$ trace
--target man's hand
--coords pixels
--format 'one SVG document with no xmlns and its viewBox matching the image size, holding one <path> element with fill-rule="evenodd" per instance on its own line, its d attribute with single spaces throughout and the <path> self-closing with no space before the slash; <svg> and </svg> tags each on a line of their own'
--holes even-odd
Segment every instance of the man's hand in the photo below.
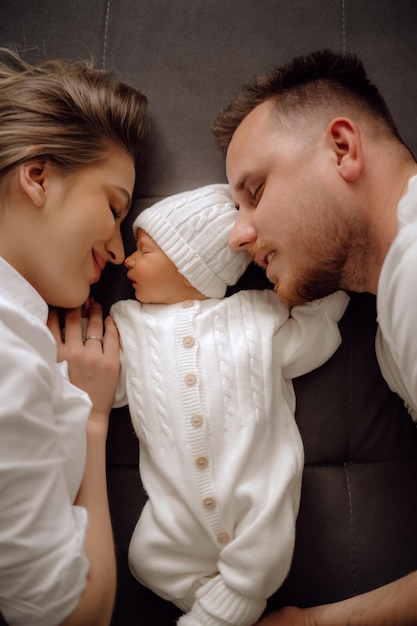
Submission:
<svg viewBox="0 0 417 626">
<path fill-rule="evenodd" d="M 406 576 L 374 590 L 334 603 L 303 609 L 292 607 L 286 607 L 270 614 L 261 619 L 256 626 L 417 626 L 417 571 Z"/>
<path fill-rule="evenodd" d="M 308 609 L 301 609 L 294 607 L 285 607 L 263 617 L 255 626 L 316 626 L 316 624 Z"/>
</svg>

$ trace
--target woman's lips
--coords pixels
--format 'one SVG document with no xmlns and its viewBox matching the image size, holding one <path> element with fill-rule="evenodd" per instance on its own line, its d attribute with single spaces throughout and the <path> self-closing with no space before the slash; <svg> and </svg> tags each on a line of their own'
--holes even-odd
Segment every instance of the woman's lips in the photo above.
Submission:
<svg viewBox="0 0 417 626">
<path fill-rule="evenodd" d="M 104 258 L 95 250 L 94 249 L 92 253 L 93 259 L 93 263 L 95 271 L 95 276 L 93 281 L 94 283 L 98 281 L 101 275 L 101 273 L 104 268 L 106 263 Z"/>
</svg>

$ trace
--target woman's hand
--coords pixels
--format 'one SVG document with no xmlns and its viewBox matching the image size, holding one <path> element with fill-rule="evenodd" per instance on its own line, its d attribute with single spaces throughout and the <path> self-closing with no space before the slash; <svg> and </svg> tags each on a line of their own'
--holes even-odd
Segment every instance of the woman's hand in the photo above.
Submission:
<svg viewBox="0 0 417 626">
<path fill-rule="evenodd" d="M 86 588 L 77 607 L 65 621 L 65 626 L 79 626 L 83 624 L 109 625 L 113 609 L 116 585 L 116 569 L 112 527 L 110 518 L 107 494 L 106 469 L 106 444 L 109 416 L 114 397 L 120 365 L 119 360 L 119 341 L 116 326 L 110 317 L 103 322 L 101 305 L 91 300 L 85 307 L 68 310 L 65 314 L 65 324 L 62 330 L 57 310 L 51 310 L 48 321 L 48 326 L 56 340 L 58 352 L 58 360 L 67 360 L 70 381 L 88 393 L 93 404 L 86 430 L 87 451 L 84 475 L 75 503 L 88 511 L 88 528 L 84 546 L 90 565 Z"/>
<path fill-rule="evenodd" d="M 65 326 L 61 329 L 57 310 L 51 310 L 48 319 L 48 326 L 56 341 L 57 347 L 58 361 L 66 360 L 68 364 L 69 377 L 73 384 L 88 393 L 93 404 L 93 413 L 108 417 L 113 403 L 120 366 L 119 355 L 119 338 L 117 329 L 111 317 L 107 317 L 103 322 L 101 305 L 91 300 L 83 307 L 67 310 L 65 314 Z"/>
</svg>

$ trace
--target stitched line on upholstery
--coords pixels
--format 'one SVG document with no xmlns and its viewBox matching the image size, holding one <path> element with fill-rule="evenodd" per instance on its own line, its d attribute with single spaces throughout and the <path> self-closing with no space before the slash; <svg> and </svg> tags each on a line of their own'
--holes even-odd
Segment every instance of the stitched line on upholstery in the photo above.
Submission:
<svg viewBox="0 0 417 626">
<path fill-rule="evenodd" d="M 107 0 L 106 5 L 105 23 L 104 28 L 103 50 L 102 59 L 102 66 L 103 70 L 106 67 L 107 57 L 108 30 L 110 12 L 111 0 Z"/>
<path fill-rule="evenodd" d="M 352 504 L 351 489 L 350 480 L 347 463 L 344 463 L 344 469 L 346 478 L 349 504 L 350 525 L 351 529 L 351 546 L 352 568 L 353 594 L 356 595 L 357 583 L 356 585 L 357 575 L 357 571 L 355 549 L 354 533 L 353 514 Z"/>
<path fill-rule="evenodd" d="M 342 6 L 342 50 L 344 54 L 346 51 L 346 23 L 345 2 L 346 1 L 342 0 L 341 4 Z"/>
<path fill-rule="evenodd" d="M 399 463 L 401 464 L 416 463 L 417 459 L 414 457 L 405 457 L 407 458 L 395 459 L 378 460 L 362 461 L 345 461 L 324 463 L 310 462 L 306 462 L 304 465 L 305 468 L 319 468 L 324 469 L 344 466 L 347 462 L 351 465 L 358 467 L 365 466 L 375 466 L 380 465 L 395 464 Z"/>
</svg>

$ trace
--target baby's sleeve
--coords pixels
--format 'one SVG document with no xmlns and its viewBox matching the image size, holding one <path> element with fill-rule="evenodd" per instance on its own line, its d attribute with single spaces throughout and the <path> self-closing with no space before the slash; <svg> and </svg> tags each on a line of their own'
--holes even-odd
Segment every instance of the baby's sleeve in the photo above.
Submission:
<svg viewBox="0 0 417 626">
<path fill-rule="evenodd" d="M 128 403 L 127 393 L 126 386 L 126 370 L 124 353 L 122 348 L 120 351 L 120 369 L 118 381 L 116 390 L 115 397 L 113 404 L 113 408 L 119 408 L 127 405 Z"/>
<path fill-rule="evenodd" d="M 293 307 L 290 312 L 290 316 L 278 330 L 274 340 L 275 348 L 280 350 L 282 361 L 282 370 L 285 378 L 290 379 L 303 375 L 317 368 L 323 364 L 334 354 L 341 342 L 341 335 L 339 330 L 338 323 L 345 311 L 349 302 L 349 296 L 343 291 L 338 291 L 328 296 L 300 306 Z"/>
<path fill-rule="evenodd" d="M 120 363 L 120 368 L 115 397 L 113 404 L 113 408 L 119 408 L 127 405 L 128 403 L 126 387 L 126 364 L 124 352 L 122 345 L 121 345 L 119 353 Z M 111 307 L 110 313 L 118 329 L 120 337 L 122 334 L 122 319 L 119 313 L 121 310 L 122 302 L 118 302 Z"/>
</svg>

